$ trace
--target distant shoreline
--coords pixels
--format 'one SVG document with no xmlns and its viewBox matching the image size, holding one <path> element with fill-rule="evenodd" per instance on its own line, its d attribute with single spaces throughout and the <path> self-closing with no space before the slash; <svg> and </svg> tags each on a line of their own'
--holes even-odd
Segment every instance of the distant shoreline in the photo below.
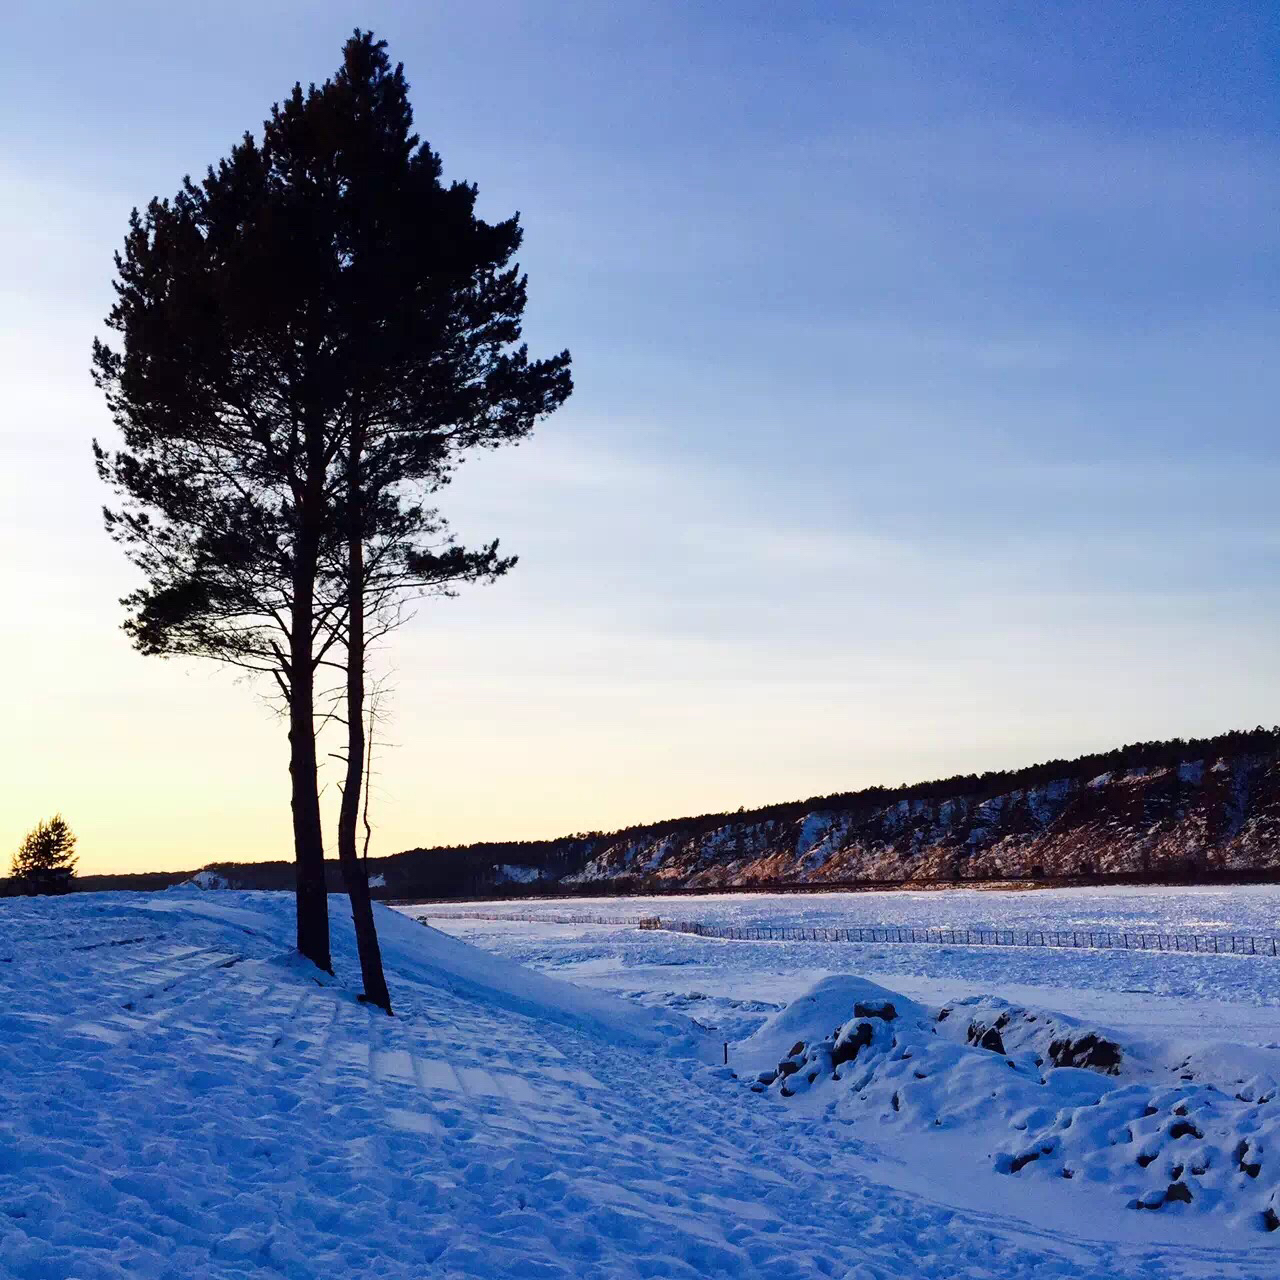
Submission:
<svg viewBox="0 0 1280 1280">
<path fill-rule="evenodd" d="M 1157 877 L 1120 873 L 1105 875 L 1020 879 L 1000 878 L 938 881 L 866 881 L 820 884 L 770 883 L 705 887 L 645 888 L 629 887 L 610 889 L 608 882 L 577 887 L 569 892 L 517 892 L 458 895 L 396 896 L 379 899 L 387 905 L 399 906 L 488 902 L 520 903 L 618 898 L 692 898 L 726 895 L 815 895 L 841 893 L 981 891 L 1026 891 L 1071 888 L 1140 887 L 1199 887 L 1268 885 L 1280 883 L 1280 866 L 1236 872 L 1227 871 L 1194 877 Z"/>
</svg>

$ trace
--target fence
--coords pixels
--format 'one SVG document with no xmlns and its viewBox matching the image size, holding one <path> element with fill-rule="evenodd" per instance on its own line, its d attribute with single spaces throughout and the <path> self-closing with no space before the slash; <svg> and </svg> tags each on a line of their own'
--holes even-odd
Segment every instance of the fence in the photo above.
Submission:
<svg viewBox="0 0 1280 1280">
<path fill-rule="evenodd" d="M 512 921 L 535 923 L 604 925 L 659 930 L 715 939 L 751 941 L 799 941 L 880 944 L 916 944 L 1136 950 L 1186 953 L 1276 956 L 1280 953 L 1280 940 L 1272 936 L 1236 935 L 1195 935 L 1097 930 L 1006 930 L 885 926 L 841 927 L 784 927 L 713 925 L 694 921 L 665 920 L 655 916 L 598 916 L 583 914 L 479 913 L 435 913 L 430 919 Z"/>
</svg>

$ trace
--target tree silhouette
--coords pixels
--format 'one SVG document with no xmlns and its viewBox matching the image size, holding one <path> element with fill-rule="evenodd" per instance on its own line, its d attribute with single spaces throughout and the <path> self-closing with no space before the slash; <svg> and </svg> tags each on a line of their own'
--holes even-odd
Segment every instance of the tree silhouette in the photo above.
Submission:
<svg viewBox="0 0 1280 1280">
<path fill-rule="evenodd" d="M 344 543 L 347 761 L 338 826 L 339 859 L 355 917 L 366 997 L 389 1010 L 357 833 L 366 750 L 364 716 L 368 646 L 402 621 L 404 600 L 427 594 L 450 594 L 458 583 L 490 580 L 506 572 L 515 560 L 498 556 L 497 541 L 473 551 L 455 545 L 442 518 L 425 500 L 442 486 L 466 451 L 520 440 L 539 418 L 557 408 L 571 392 L 568 352 L 534 363 L 519 342 L 526 297 L 525 278 L 511 261 L 523 235 L 516 217 L 491 225 L 475 216 L 476 187 L 441 181 L 441 160 L 411 132 L 412 116 L 402 66 L 391 67 L 383 42 L 358 31 L 345 46 L 343 66 L 334 80 L 308 96 L 308 110 L 359 123 L 361 146 L 350 148 L 353 201 L 347 264 L 343 274 L 342 345 L 351 392 L 341 465 Z"/>
<path fill-rule="evenodd" d="M 41 822 L 27 834 L 13 858 L 10 873 L 14 890 L 26 894 L 46 894 L 65 893 L 70 890 L 77 860 L 74 852 L 76 838 L 60 814 L 56 814 L 50 820 Z"/>
<path fill-rule="evenodd" d="M 147 579 L 127 600 L 126 631 L 146 654 L 198 654 L 271 676 L 288 702 L 299 950 L 330 969 L 316 747 L 317 678 L 326 665 L 344 673 L 348 743 L 339 830 L 340 863 L 355 919 L 366 997 L 389 1011 L 365 873 L 355 850 L 363 767 L 365 674 L 369 644 L 401 620 L 404 599 L 498 576 L 511 566 L 492 543 L 473 552 L 456 546 L 427 498 L 442 486 L 465 451 L 518 439 L 569 394 L 568 353 L 533 363 L 519 342 L 526 282 L 510 261 L 522 236 L 516 217 L 490 226 L 475 216 L 475 187 L 441 182 L 440 159 L 412 133 L 406 81 L 371 34 L 356 31 L 335 77 L 272 108 L 260 145 L 250 134 L 202 179 L 134 214 L 117 267 L 117 300 L 106 324 L 121 337 L 120 350 L 95 342 L 93 366 L 123 440 L 115 453 L 94 442 L 99 471 L 121 500 L 106 525 Z"/>
</svg>

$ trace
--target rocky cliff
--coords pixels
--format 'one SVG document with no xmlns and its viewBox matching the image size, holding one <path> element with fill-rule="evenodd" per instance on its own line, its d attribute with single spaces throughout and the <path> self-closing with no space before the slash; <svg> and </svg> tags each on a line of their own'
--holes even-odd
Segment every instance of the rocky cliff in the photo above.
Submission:
<svg viewBox="0 0 1280 1280">
<path fill-rule="evenodd" d="M 581 869 L 563 878 L 570 884 L 632 876 L 695 887 L 791 883 L 1053 877 L 1110 874 L 1193 876 L 1198 872 L 1270 868 L 1280 860 L 1280 763 L 1274 755 L 1190 760 L 1174 766 L 1105 772 L 1088 779 L 1065 777 L 989 795 L 959 793 L 940 797 L 906 797 L 887 803 L 819 805 L 794 818 L 728 819 L 705 832 L 658 832 L 603 840 Z"/>
<path fill-rule="evenodd" d="M 587 833 L 550 840 L 413 850 L 369 862 L 378 897 L 431 897 L 502 893 L 645 891 L 731 887 L 1061 878 L 1117 875 L 1186 881 L 1232 874 L 1280 873 L 1280 730 L 1259 729 L 1200 740 L 1140 743 L 1070 761 L 1054 761 L 1016 770 L 810 799 L 753 810 L 669 820 L 611 833 Z M 289 862 L 207 868 L 232 887 L 288 888 L 293 880 Z M 330 888 L 342 889 L 333 866 Z"/>
<path fill-rule="evenodd" d="M 593 834 L 525 845 L 477 846 L 462 852 L 477 878 L 495 886 L 703 888 L 766 885 L 1126 875 L 1181 879 L 1280 868 L 1280 732 L 1259 730 L 1200 741 L 1138 744 L 1108 753 L 1012 771 L 895 788 L 881 788 L 742 813 L 673 820 L 611 834 Z M 385 861 L 389 887 L 429 856 L 423 849 Z"/>
</svg>

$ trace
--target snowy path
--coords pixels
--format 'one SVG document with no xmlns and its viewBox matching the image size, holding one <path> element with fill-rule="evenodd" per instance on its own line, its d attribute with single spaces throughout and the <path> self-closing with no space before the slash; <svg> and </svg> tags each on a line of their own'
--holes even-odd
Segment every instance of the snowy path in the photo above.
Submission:
<svg viewBox="0 0 1280 1280">
<path fill-rule="evenodd" d="M 0 902 L 0 1276 L 53 1278 L 238 1276 L 541 1277 L 788 1276 L 911 1277 L 1274 1276 L 1276 1252 L 1267 1246 L 1227 1253 L 1188 1244 L 1093 1242 L 886 1188 L 851 1134 L 821 1150 L 797 1146 L 795 1130 L 715 1068 L 613 1035 L 572 988 L 539 987 L 529 997 L 484 987 L 497 979 L 440 936 L 385 914 L 386 950 L 400 1016 L 390 1020 L 357 1004 L 343 981 L 330 982 L 288 957 L 288 901 L 274 896 L 217 894 L 217 903 L 174 895 L 86 895 L 59 902 Z M 352 969 L 349 927 L 335 922 L 340 979 Z M 522 1000 L 542 1001 L 547 1016 L 518 1010 Z"/>
</svg>

